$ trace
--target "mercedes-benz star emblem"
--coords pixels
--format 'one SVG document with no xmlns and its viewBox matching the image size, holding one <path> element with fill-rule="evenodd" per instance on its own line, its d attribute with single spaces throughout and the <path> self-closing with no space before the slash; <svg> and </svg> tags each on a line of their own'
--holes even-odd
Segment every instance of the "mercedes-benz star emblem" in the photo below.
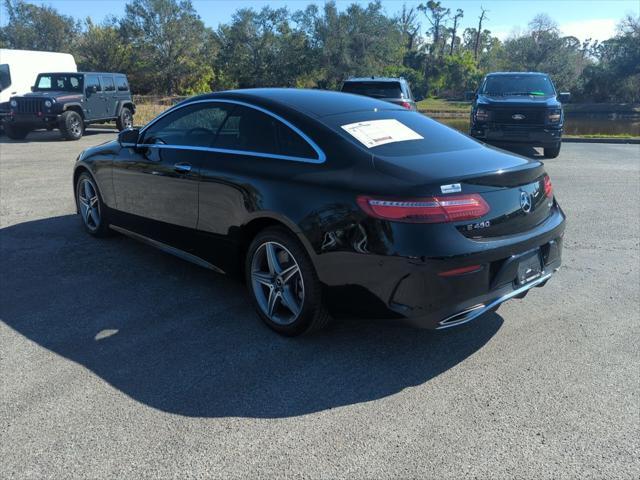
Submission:
<svg viewBox="0 0 640 480">
<path fill-rule="evenodd" d="M 511 118 L 515 120 L 522 120 L 526 118 L 525 115 L 521 114 L 513 114 Z"/>
<path fill-rule="evenodd" d="M 532 207 L 532 203 L 531 198 L 529 194 L 525 192 L 521 192 L 520 197 L 520 202 L 521 208 L 525 213 L 529 213 L 530 212 Z"/>
</svg>

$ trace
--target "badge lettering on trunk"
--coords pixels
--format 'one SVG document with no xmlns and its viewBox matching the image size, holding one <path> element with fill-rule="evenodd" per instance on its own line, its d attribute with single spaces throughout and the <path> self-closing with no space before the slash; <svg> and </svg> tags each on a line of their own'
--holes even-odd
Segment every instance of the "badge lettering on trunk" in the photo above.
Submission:
<svg viewBox="0 0 640 480">
<path fill-rule="evenodd" d="M 441 192 L 444 193 L 456 193 L 461 192 L 461 184 L 457 183 L 456 184 L 442 185 L 441 186 Z"/>
</svg>

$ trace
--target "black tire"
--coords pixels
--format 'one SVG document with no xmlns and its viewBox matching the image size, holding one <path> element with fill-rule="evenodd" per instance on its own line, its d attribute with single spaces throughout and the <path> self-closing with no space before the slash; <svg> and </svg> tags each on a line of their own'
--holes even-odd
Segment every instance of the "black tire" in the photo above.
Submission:
<svg viewBox="0 0 640 480">
<path fill-rule="evenodd" d="M 311 333 L 325 327 L 329 321 L 330 317 L 322 299 L 322 288 L 313 265 L 303 246 L 294 236 L 282 227 L 269 227 L 258 234 L 251 243 L 247 251 L 245 265 L 245 278 L 252 302 L 259 316 L 271 329 L 285 336 L 294 336 Z M 271 271 L 270 264 L 257 269 L 269 246 L 276 248 L 282 247 L 276 254 L 276 262 L 281 268 L 279 274 L 285 274 L 295 263 L 298 269 L 289 280 L 277 281 L 278 275 L 273 276 L 273 284 L 271 288 L 262 283 L 263 280 L 255 280 L 255 272 L 268 276 L 267 267 Z M 272 291 L 277 293 L 280 288 L 279 301 L 275 300 L 274 314 L 271 318 L 267 310 Z M 291 309 L 286 305 L 290 302 L 298 302 L 298 308 Z M 278 311 L 283 312 L 283 316 L 291 315 L 286 320 L 278 319 Z"/>
<path fill-rule="evenodd" d="M 4 123 L 4 129 L 6 134 L 10 139 L 19 140 L 25 139 L 30 131 L 28 128 L 20 127 L 15 126 L 9 123 Z"/>
<path fill-rule="evenodd" d="M 72 110 L 68 110 L 62 114 L 59 120 L 59 129 L 63 137 L 68 140 L 78 140 L 83 136 L 84 130 L 84 121 L 80 114 Z"/>
<path fill-rule="evenodd" d="M 75 195 L 78 212 L 80 213 L 82 222 L 85 229 L 88 233 L 96 237 L 107 237 L 113 233 L 109 228 L 109 224 L 107 210 L 103 202 L 100 192 L 94 179 L 89 173 L 84 172 L 79 175 L 75 188 Z M 88 195 L 84 182 L 88 182 L 93 190 L 94 195 Z M 88 213 L 86 207 L 87 203 L 93 206 L 92 211 Z M 90 200 L 95 196 L 93 203 Z M 88 196 L 89 202 L 86 202 Z"/>
<path fill-rule="evenodd" d="M 544 157 L 549 158 L 557 158 L 560 152 L 561 147 L 561 143 L 558 143 L 558 144 L 552 147 L 546 147 L 542 150 L 544 150 Z"/>
<path fill-rule="evenodd" d="M 131 111 L 128 107 L 122 107 L 120 114 L 116 120 L 116 124 L 118 131 L 122 131 L 128 128 L 133 128 L 133 115 Z"/>
</svg>

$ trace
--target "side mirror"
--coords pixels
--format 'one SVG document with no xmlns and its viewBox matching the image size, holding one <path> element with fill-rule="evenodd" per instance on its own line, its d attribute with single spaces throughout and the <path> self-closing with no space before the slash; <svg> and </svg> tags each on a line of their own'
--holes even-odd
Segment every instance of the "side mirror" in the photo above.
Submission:
<svg viewBox="0 0 640 480">
<path fill-rule="evenodd" d="M 35 92 L 36 88 L 35 86 L 31 86 L 30 89 L 32 92 Z"/>
<path fill-rule="evenodd" d="M 94 85 L 86 88 L 86 92 L 89 94 L 92 94 L 97 93 L 97 87 Z"/>
<path fill-rule="evenodd" d="M 571 95 L 569 92 L 563 92 L 558 94 L 558 100 L 562 103 L 567 103 L 570 101 Z"/>
<path fill-rule="evenodd" d="M 476 96 L 476 92 L 474 91 L 468 91 L 466 92 L 465 93 L 465 100 L 467 101 L 471 101 L 475 100 Z"/>
<path fill-rule="evenodd" d="M 121 131 L 118 135 L 118 141 L 121 146 L 132 147 L 136 146 L 138 142 L 139 138 L 139 129 L 135 128 L 131 128 Z"/>
</svg>

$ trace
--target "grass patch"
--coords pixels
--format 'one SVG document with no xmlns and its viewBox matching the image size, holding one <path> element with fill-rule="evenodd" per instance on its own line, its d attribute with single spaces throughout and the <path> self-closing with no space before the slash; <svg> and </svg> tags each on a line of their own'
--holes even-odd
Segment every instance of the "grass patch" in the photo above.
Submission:
<svg viewBox="0 0 640 480">
<path fill-rule="evenodd" d="M 603 134 L 581 134 L 577 135 L 573 134 L 567 134 L 563 135 L 563 138 L 591 138 L 595 139 L 600 138 L 625 139 L 640 139 L 637 135 L 623 133 L 619 134 L 601 133 Z"/>
<path fill-rule="evenodd" d="M 462 101 L 452 101 L 436 98 L 426 98 L 417 103 L 418 110 L 424 113 L 456 113 L 465 114 L 470 112 L 471 108 L 470 102 Z"/>
</svg>

